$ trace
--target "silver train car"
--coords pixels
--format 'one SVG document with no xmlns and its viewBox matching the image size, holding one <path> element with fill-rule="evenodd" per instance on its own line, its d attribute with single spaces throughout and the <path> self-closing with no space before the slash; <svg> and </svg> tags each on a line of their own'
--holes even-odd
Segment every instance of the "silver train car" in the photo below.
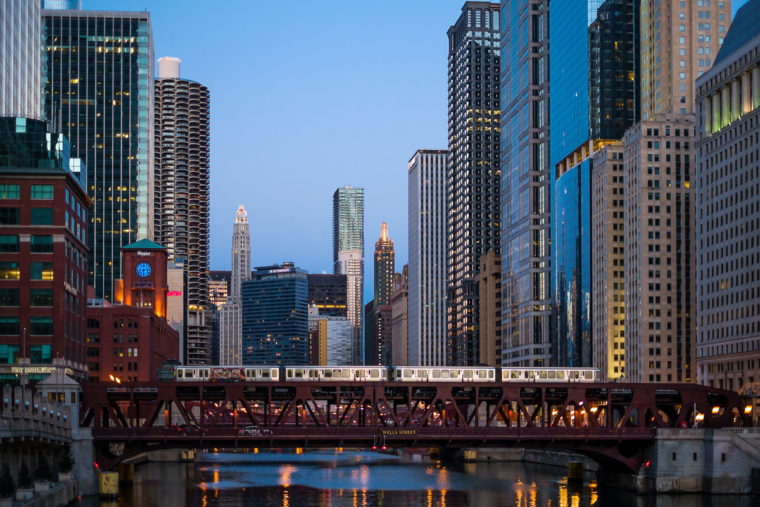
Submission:
<svg viewBox="0 0 760 507">
<path fill-rule="evenodd" d="M 349 367 L 345 366 L 340 367 L 314 366 L 295 366 L 291 367 L 285 367 L 285 381 L 376 381 L 388 381 L 388 368 L 383 366 L 353 366 Z"/>
<path fill-rule="evenodd" d="M 280 368 L 277 366 L 177 366 L 174 368 L 176 381 L 257 381 L 280 381 Z"/>
</svg>

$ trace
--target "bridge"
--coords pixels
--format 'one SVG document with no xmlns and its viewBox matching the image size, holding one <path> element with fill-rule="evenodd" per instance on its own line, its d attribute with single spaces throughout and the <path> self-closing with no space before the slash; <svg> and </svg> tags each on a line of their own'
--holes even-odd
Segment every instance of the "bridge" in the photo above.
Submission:
<svg viewBox="0 0 760 507">
<path fill-rule="evenodd" d="M 342 447 L 379 448 L 422 447 L 439 448 L 516 447 L 565 449 L 584 454 L 613 469 L 635 472 L 644 464 L 644 448 L 654 442 L 658 428 L 721 428 L 750 425 L 751 421 L 741 398 L 736 392 L 689 384 L 565 383 L 516 383 L 374 382 L 172 382 L 116 384 L 96 382 L 83 382 L 79 425 L 92 427 L 97 462 L 105 470 L 142 452 L 166 448 L 327 448 Z"/>
</svg>

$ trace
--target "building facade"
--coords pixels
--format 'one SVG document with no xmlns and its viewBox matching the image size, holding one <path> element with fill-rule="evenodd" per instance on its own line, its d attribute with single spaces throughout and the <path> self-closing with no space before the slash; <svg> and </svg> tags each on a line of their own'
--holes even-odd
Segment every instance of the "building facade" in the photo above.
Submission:
<svg viewBox="0 0 760 507">
<path fill-rule="evenodd" d="M 696 321 L 694 317 L 695 283 L 694 206 L 692 180 L 693 171 L 694 115 L 660 114 L 657 120 L 642 121 L 627 131 L 624 140 L 625 227 L 625 357 L 626 379 L 632 382 L 695 382 Z"/>
<path fill-rule="evenodd" d="M 153 74 L 154 50 L 149 12 L 116 12 L 69 10 L 44 10 L 42 14 L 44 29 L 45 72 L 44 81 L 44 113 L 52 124 L 59 125 L 71 144 L 72 155 L 82 159 L 87 167 L 87 191 L 93 202 L 87 234 L 89 251 L 88 283 L 95 288 L 96 297 L 113 301 L 113 281 L 121 277 L 120 251 L 122 246 L 135 242 L 139 238 L 153 239 L 153 173 L 154 167 Z"/>
<path fill-rule="evenodd" d="M 87 292 L 86 265 L 87 260 L 86 231 L 88 212 L 91 202 L 85 191 L 85 172 L 72 173 L 67 140 L 62 134 L 50 133 L 43 121 L 23 118 L 3 117 L 0 121 L 0 379 L 17 379 L 23 372 L 31 380 L 42 378 L 53 370 L 53 364 L 64 365 L 68 374 L 81 378 L 86 374 L 85 341 Z"/>
<path fill-rule="evenodd" d="M 210 163 L 210 100 L 208 87 L 180 77 L 180 59 L 165 57 L 158 60 L 158 78 L 155 82 L 155 97 L 154 238 L 161 244 L 166 246 L 170 261 L 182 259 L 187 272 L 185 294 L 187 305 L 187 320 L 183 354 L 185 364 L 211 364 L 211 327 L 206 321 L 208 306 Z"/>
<path fill-rule="evenodd" d="M 309 356 L 308 313 L 308 289 L 307 273 L 290 263 L 255 268 L 251 280 L 242 282 L 242 364 L 281 365 L 301 365 L 308 364 Z"/>
<path fill-rule="evenodd" d="M 320 316 L 326 316 L 347 317 L 347 275 L 339 274 L 308 274 L 308 299 L 310 307 L 315 306 Z"/>
<path fill-rule="evenodd" d="M 336 190 L 333 195 L 333 249 L 334 273 L 347 275 L 347 317 L 354 327 L 354 336 L 352 348 L 352 355 L 354 364 L 363 364 L 364 358 L 364 349 L 362 341 L 363 322 L 363 291 L 364 269 L 363 253 L 364 237 L 364 189 L 347 186 Z"/>
<path fill-rule="evenodd" d="M 501 283 L 501 257 L 491 251 L 481 256 L 478 274 L 478 284 L 480 295 L 481 306 L 479 328 L 480 326 L 479 365 L 497 366 L 501 364 L 501 296 L 502 292 Z"/>
<path fill-rule="evenodd" d="M 409 323 L 408 314 L 408 294 L 409 290 L 408 283 L 409 279 L 408 274 L 408 265 L 405 265 L 401 273 L 394 274 L 394 291 L 391 297 L 391 331 L 392 341 L 391 352 L 392 364 L 396 366 L 404 366 L 410 364 L 408 361 L 408 327 Z"/>
<path fill-rule="evenodd" d="M 217 276 L 221 280 L 229 280 L 229 290 L 223 307 L 219 308 L 219 354 L 221 364 L 236 365 L 243 364 L 242 312 L 241 293 L 242 283 L 251 278 L 251 256 L 250 233 L 247 214 L 244 208 L 241 204 L 238 209 L 233 227 L 231 263 L 232 268 L 228 279 L 226 274 Z"/>
<path fill-rule="evenodd" d="M 209 271 L 209 302 L 218 309 L 226 303 L 228 298 L 231 276 L 231 271 Z"/>
<path fill-rule="evenodd" d="M 592 162 L 591 188 L 591 255 L 592 349 L 593 365 L 601 370 L 602 379 L 609 381 L 624 377 L 625 373 L 625 278 L 624 251 L 625 245 L 624 222 L 624 169 L 622 144 L 610 144 L 594 154 Z"/>
<path fill-rule="evenodd" d="M 447 364 L 447 316 L 446 312 L 448 243 L 447 238 L 447 194 L 448 152 L 444 150 L 418 150 L 408 162 L 408 218 L 409 258 L 408 271 L 409 275 L 408 292 L 408 359 L 404 364 L 434 366 L 443 366 Z"/>
<path fill-rule="evenodd" d="M 10 116 L 34 119 L 42 119 L 42 105 L 41 101 L 42 83 L 42 34 L 40 2 L 21 0 L 5 0 L 0 5 L 0 75 L 3 79 L 0 83 L 0 116 Z"/>
<path fill-rule="evenodd" d="M 552 320 L 550 254 L 551 214 L 550 182 L 554 178 L 549 163 L 549 3 L 545 0 L 529 0 L 526 8 L 519 8 L 517 3 L 502 0 L 501 9 L 504 22 L 501 33 L 503 56 L 501 60 L 501 127 L 505 130 L 501 138 L 501 185 L 502 321 L 501 364 L 517 366 L 549 366 L 551 357 Z M 529 23 L 535 27 L 528 38 L 515 36 Z M 534 69 L 531 80 L 517 78 L 519 74 L 529 68 Z"/>
<path fill-rule="evenodd" d="M 757 148 L 760 114 L 760 1 L 751 0 L 739 10 L 711 69 L 697 80 L 696 104 L 697 122 L 696 168 L 694 180 L 697 213 L 696 220 L 696 313 L 697 323 L 696 348 L 697 380 L 702 384 L 739 391 L 748 388 L 755 390 L 760 378 L 760 276 L 760 191 L 760 159 Z"/>
<path fill-rule="evenodd" d="M 393 240 L 388 237 L 387 223 L 383 222 L 381 225 L 381 235 L 375 245 L 374 258 L 374 301 L 376 306 L 389 305 L 393 288 L 393 276 L 395 273 L 395 254 Z"/>
<path fill-rule="evenodd" d="M 454 365 L 475 365 L 479 356 L 478 346 L 479 300 L 476 278 L 480 256 L 490 250 L 500 251 L 501 214 L 500 203 L 501 172 L 500 167 L 500 28 L 499 5 L 487 2 L 466 2 L 457 21 L 448 31 L 448 149 L 449 162 L 447 183 L 448 227 L 447 234 L 449 239 L 447 260 L 448 278 L 447 311 L 447 363 Z"/>
</svg>

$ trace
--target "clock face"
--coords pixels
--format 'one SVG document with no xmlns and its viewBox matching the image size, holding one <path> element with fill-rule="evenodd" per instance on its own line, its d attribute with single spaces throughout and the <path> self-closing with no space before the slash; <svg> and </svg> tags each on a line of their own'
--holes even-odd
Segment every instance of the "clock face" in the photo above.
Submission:
<svg viewBox="0 0 760 507">
<path fill-rule="evenodd" d="M 151 265 L 146 262 L 140 262 L 136 267 L 136 273 L 139 277 L 144 278 L 148 277 L 150 275 L 151 271 Z"/>
</svg>

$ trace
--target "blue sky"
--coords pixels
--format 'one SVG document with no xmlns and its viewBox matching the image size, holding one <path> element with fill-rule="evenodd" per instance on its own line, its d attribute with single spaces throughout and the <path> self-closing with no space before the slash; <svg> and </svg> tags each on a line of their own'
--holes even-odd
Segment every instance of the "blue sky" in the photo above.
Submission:
<svg viewBox="0 0 760 507">
<path fill-rule="evenodd" d="M 436 149 L 447 147 L 447 30 L 460 14 L 463 0 L 284 1 L 202 0 L 169 1 L 83 0 L 85 10 L 150 10 L 157 57 L 172 56 L 182 59 L 182 76 L 205 84 L 211 91 L 211 269 L 229 269 L 232 227 L 238 204 L 244 204 L 251 222 L 253 266 L 292 261 L 311 272 L 332 271 L 332 192 L 341 185 L 365 187 L 365 295 L 371 298 L 372 252 L 383 220 L 389 223 L 389 235 L 395 242 L 397 271 L 407 262 L 407 162 L 417 148 Z M 734 11 L 744 2 L 734 1 Z"/>
</svg>

